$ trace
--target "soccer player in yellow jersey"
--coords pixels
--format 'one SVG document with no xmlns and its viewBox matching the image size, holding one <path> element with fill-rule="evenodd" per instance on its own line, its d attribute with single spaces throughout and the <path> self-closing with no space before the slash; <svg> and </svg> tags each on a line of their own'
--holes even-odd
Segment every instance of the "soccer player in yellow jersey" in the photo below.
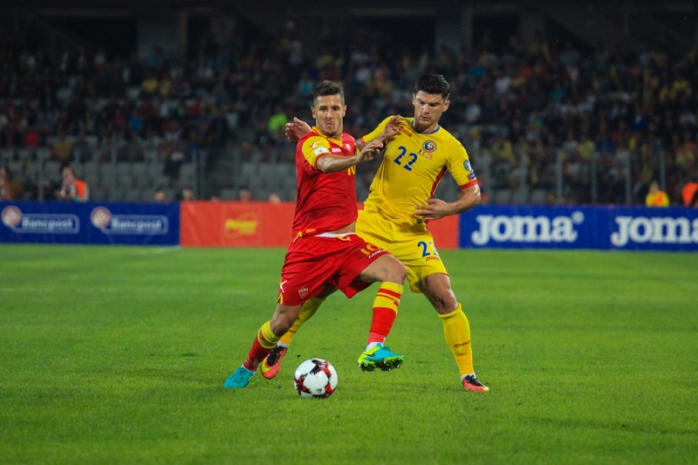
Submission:
<svg viewBox="0 0 698 465">
<path fill-rule="evenodd" d="M 469 322 L 451 287 L 449 276 L 426 226 L 427 222 L 463 212 L 478 205 L 480 201 L 480 190 L 465 149 L 452 135 L 439 125 L 439 119 L 449 106 L 449 85 L 442 75 L 429 75 L 421 76 L 416 82 L 413 96 L 414 118 L 388 117 L 373 131 L 356 142 L 358 147 L 377 139 L 385 144 L 383 159 L 370 188 L 370 193 L 356 223 L 356 231 L 363 239 L 389 251 L 407 267 L 410 286 L 413 291 L 423 293 L 434 307 L 442 323 L 446 341 L 455 358 L 464 390 L 484 393 L 489 389 L 478 380 L 474 372 Z M 322 302 L 334 290 L 330 288 L 319 296 L 306 302 L 299 317 L 274 350 L 262 363 L 262 374 L 271 379 L 277 373 L 280 362 L 298 328 L 313 315 Z M 449 203 L 432 197 L 446 169 L 451 173 L 461 188 L 461 194 L 455 202 Z M 287 135 L 292 139 L 300 137 L 311 129 L 308 125 L 297 119 L 287 127 Z"/>
</svg>

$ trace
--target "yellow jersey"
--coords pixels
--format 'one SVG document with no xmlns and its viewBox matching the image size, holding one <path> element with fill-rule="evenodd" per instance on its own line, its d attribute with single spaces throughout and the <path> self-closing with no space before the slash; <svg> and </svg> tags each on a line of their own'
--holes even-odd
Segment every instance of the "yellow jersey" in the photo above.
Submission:
<svg viewBox="0 0 698 465">
<path fill-rule="evenodd" d="M 666 193 L 660 190 L 653 194 L 651 193 L 647 194 L 646 199 L 646 206 L 651 207 L 669 207 L 669 201 L 668 197 Z"/>
<path fill-rule="evenodd" d="M 386 143 L 383 159 L 370 187 L 370 192 L 364 208 L 369 212 L 377 212 L 395 222 L 402 224 L 414 224 L 423 222 L 413 214 L 417 206 L 427 204 L 426 199 L 431 198 L 447 169 L 462 189 L 478 183 L 463 145 L 441 126 L 428 133 L 418 133 L 412 126 L 413 118 L 405 118 L 405 123 L 400 125 L 400 133 Z M 380 136 L 391 116 L 379 123 L 378 127 L 361 139 L 362 143 L 370 142 Z"/>
</svg>

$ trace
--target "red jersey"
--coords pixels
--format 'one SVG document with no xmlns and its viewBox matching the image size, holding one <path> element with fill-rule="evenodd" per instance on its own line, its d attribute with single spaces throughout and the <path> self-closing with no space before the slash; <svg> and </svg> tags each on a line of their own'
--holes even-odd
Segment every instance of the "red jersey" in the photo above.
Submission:
<svg viewBox="0 0 698 465">
<path fill-rule="evenodd" d="M 353 156 L 357 150 L 353 136 L 343 133 L 340 140 L 332 139 L 323 135 L 315 126 L 312 131 L 298 141 L 296 153 L 297 183 L 297 198 L 293 226 L 294 237 L 301 235 L 313 235 L 341 229 L 355 221 L 358 216 L 355 185 L 356 167 L 351 167 L 345 171 L 327 174 L 320 172 L 316 167 L 317 160 L 324 155 Z"/>
</svg>

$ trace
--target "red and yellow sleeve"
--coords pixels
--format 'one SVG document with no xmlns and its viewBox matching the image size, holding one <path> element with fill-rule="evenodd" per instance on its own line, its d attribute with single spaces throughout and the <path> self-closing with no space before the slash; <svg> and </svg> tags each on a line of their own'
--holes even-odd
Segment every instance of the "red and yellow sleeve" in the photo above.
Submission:
<svg viewBox="0 0 698 465">
<path fill-rule="evenodd" d="M 330 144 L 327 139 L 319 136 L 314 137 L 310 137 L 303 143 L 302 150 L 303 155 L 308 163 L 312 168 L 316 168 L 316 162 L 318 158 L 324 155 L 330 154 Z"/>
<path fill-rule="evenodd" d="M 393 116 L 389 116 L 380 123 L 374 130 L 367 134 L 362 137 L 359 141 L 361 144 L 365 144 L 374 140 L 379 137 L 382 133 L 388 122 Z"/>
<path fill-rule="evenodd" d="M 448 169 L 461 189 L 464 189 L 473 185 L 477 184 L 477 179 L 468 157 L 466 150 L 460 143 L 454 142 L 453 147 L 448 149 L 451 155 L 448 159 Z"/>
</svg>

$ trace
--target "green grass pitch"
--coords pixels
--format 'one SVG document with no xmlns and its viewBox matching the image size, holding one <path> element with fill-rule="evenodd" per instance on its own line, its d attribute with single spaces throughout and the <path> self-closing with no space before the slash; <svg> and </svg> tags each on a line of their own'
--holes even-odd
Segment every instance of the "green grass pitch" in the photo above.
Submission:
<svg viewBox="0 0 698 465">
<path fill-rule="evenodd" d="M 297 335 L 276 379 L 268 381 L 257 374 L 246 390 L 223 390 L 223 381 L 244 359 L 257 329 L 272 313 L 284 251 L 279 249 L 203 249 L 2 245 L 0 249 L 0 464 L 89 464 L 441 464 L 462 463 L 485 464 L 695 464 L 698 459 L 698 258 L 696 254 L 506 251 L 442 251 L 456 293 L 470 319 L 477 374 L 492 390 L 484 395 L 463 392 L 437 316 L 422 296 L 406 292 L 388 345 L 406 356 L 404 367 L 391 372 L 362 373 L 355 363 L 366 342 L 375 286 L 351 300 L 336 293 Z M 330 360 L 339 372 L 339 387 L 330 400 L 302 400 L 293 389 L 292 374 L 300 362 L 313 356 Z"/>
</svg>

